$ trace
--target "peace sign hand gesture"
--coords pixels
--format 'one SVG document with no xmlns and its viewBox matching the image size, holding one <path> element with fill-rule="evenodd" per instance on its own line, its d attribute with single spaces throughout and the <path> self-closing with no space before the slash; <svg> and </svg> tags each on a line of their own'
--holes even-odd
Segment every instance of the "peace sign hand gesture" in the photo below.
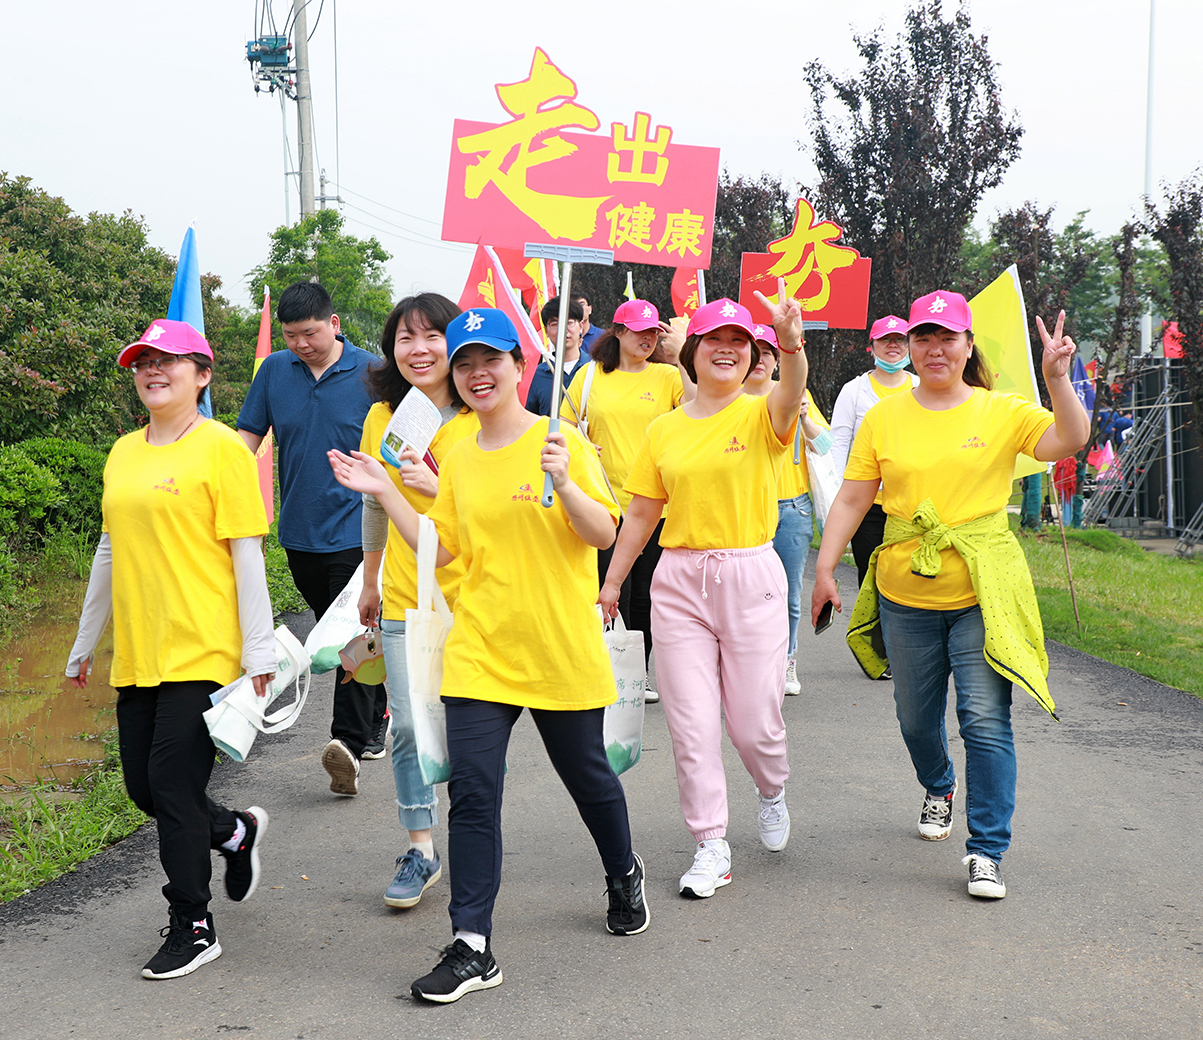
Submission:
<svg viewBox="0 0 1203 1040">
<path fill-rule="evenodd" d="M 781 351 L 792 354 L 800 350 L 803 342 L 803 323 L 801 306 L 798 302 L 787 295 L 784 278 L 778 278 L 777 302 L 772 302 L 759 291 L 755 291 L 755 297 L 770 313 Z"/>
<path fill-rule="evenodd" d="M 1042 319 L 1037 315 L 1036 322 L 1043 344 L 1042 370 L 1046 383 L 1068 377 L 1073 355 L 1077 349 L 1072 339 L 1064 334 L 1065 310 L 1060 310 L 1053 333 L 1050 335 Z"/>
</svg>

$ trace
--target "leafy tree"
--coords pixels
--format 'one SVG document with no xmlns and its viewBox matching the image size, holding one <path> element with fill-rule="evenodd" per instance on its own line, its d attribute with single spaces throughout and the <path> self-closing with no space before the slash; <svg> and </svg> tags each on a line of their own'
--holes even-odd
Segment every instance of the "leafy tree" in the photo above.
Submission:
<svg viewBox="0 0 1203 1040">
<path fill-rule="evenodd" d="M 344 218 L 336 210 L 321 210 L 291 226 L 281 226 L 272 233 L 268 259 L 249 273 L 252 299 L 261 299 L 265 285 L 270 287 L 273 302 L 295 281 L 316 279 L 329 291 L 344 332 L 356 345 L 369 350 L 377 349 L 384 322 L 393 305 L 391 280 L 385 275 L 384 265 L 391 258 L 374 236 L 364 241 L 342 232 Z M 282 348 L 283 340 L 273 320 L 273 343 Z"/>
<path fill-rule="evenodd" d="M 912 299 L 938 288 L 959 286 L 962 273 L 962 243 L 984 192 L 997 185 L 1019 153 L 1022 128 L 1017 117 L 1004 111 L 995 63 L 989 56 L 986 37 L 973 34 L 966 6 L 945 21 L 940 0 L 928 0 L 908 10 L 903 33 L 891 42 L 881 28 L 854 39 L 863 66 L 856 74 L 842 79 L 816 61 L 807 66 L 806 79 L 812 96 L 813 156 L 820 178 L 812 202 L 844 228 L 844 242 L 874 260 L 869 316 L 906 312 Z"/>
</svg>

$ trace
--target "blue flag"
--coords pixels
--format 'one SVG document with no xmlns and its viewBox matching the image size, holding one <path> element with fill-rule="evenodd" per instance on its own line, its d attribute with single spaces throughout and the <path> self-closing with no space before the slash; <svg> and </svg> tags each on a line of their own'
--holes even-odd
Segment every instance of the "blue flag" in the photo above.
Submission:
<svg viewBox="0 0 1203 1040">
<path fill-rule="evenodd" d="M 170 301 L 166 315 L 167 319 L 186 322 L 203 335 L 205 331 L 203 312 L 199 264 L 194 227 L 190 226 L 186 231 L 181 247 Z M 208 388 L 206 388 L 198 409 L 204 418 L 212 418 L 212 407 Z"/>
<path fill-rule="evenodd" d="M 1088 413 L 1092 413 L 1095 401 L 1095 393 L 1093 382 L 1086 371 L 1083 363 L 1079 354 L 1075 354 L 1071 371 L 1071 382 L 1075 392 Z"/>
</svg>

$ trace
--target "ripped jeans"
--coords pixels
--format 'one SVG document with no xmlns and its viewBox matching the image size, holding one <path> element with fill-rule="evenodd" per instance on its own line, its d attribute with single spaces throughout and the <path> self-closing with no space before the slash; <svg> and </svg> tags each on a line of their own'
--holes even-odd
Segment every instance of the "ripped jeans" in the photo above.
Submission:
<svg viewBox="0 0 1203 1040">
<path fill-rule="evenodd" d="M 391 730 L 393 740 L 392 760 L 399 821 L 409 831 L 427 830 L 437 823 L 437 795 L 433 787 L 422 780 L 409 700 L 404 621 L 382 619 L 380 623 L 390 696 Z"/>
</svg>

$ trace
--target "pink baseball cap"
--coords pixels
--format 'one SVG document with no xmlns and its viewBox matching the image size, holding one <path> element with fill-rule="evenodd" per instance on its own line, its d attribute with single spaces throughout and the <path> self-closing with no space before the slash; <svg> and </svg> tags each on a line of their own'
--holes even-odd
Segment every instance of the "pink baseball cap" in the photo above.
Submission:
<svg viewBox="0 0 1203 1040">
<path fill-rule="evenodd" d="M 701 335 L 724 326 L 732 326 L 743 329 L 754 342 L 757 337 L 754 330 L 756 326 L 747 308 L 727 298 L 722 298 L 699 308 L 690 319 L 687 335 Z"/>
<path fill-rule="evenodd" d="M 754 338 L 758 341 L 762 341 L 776 349 L 780 350 L 778 341 L 773 326 L 768 324 L 756 324 L 753 329 Z"/>
<path fill-rule="evenodd" d="M 905 336 L 908 330 L 908 322 L 904 319 L 894 315 L 887 315 L 873 323 L 870 332 L 870 340 L 877 340 L 893 334 Z"/>
<path fill-rule="evenodd" d="M 972 330 L 972 314 L 968 303 L 963 295 L 952 291 L 939 290 L 915 300 L 911 307 L 909 322 L 906 327 L 908 331 L 921 325 L 931 323 L 958 332 Z"/>
<path fill-rule="evenodd" d="M 214 355 L 206 339 L 189 323 L 165 319 L 155 319 L 138 340 L 122 349 L 117 359 L 120 366 L 127 367 L 147 348 L 155 348 L 167 354 L 180 355 L 198 353 L 212 360 Z"/>
<path fill-rule="evenodd" d="M 632 331 L 642 331 L 659 328 L 659 317 L 657 308 L 649 302 L 641 299 L 627 300 L 614 312 L 613 324 L 620 324 Z"/>
</svg>

